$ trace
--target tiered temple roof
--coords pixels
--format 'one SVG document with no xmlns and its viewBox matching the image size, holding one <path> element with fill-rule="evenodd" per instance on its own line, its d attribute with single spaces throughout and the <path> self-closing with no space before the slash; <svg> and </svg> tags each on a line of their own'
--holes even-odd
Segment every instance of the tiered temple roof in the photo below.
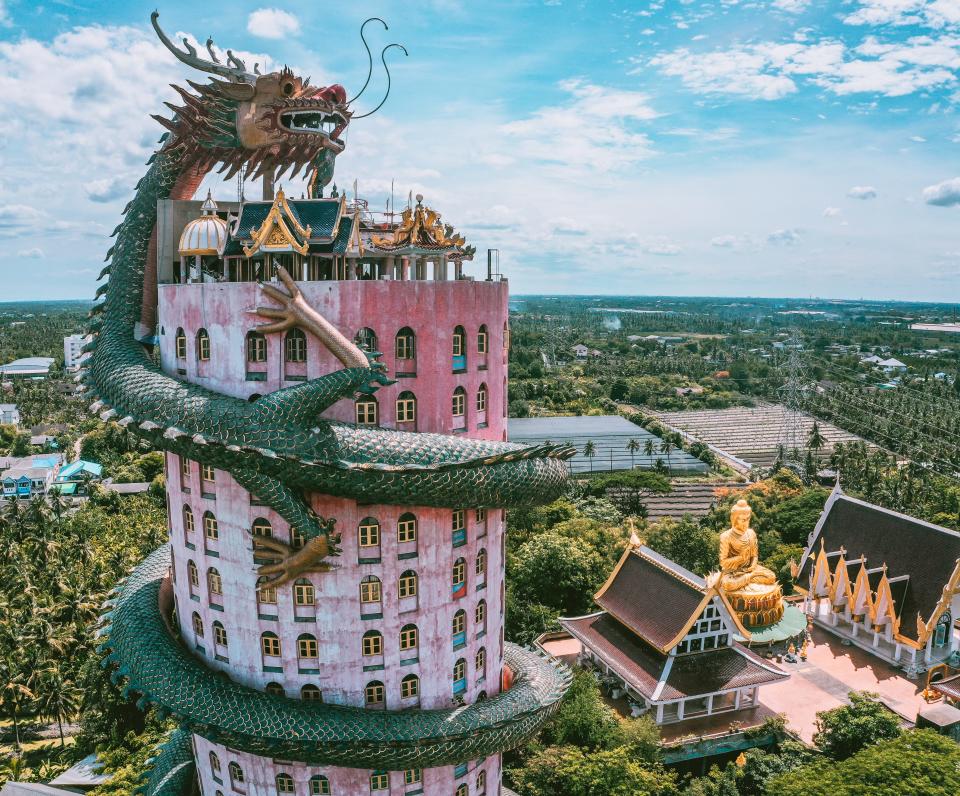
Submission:
<svg viewBox="0 0 960 796">
<path fill-rule="evenodd" d="M 876 627 L 891 621 L 896 639 L 916 647 L 924 645 L 943 612 L 949 609 L 953 593 L 960 585 L 960 533 L 847 496 L 836 488 L 830 497 L 799 564 L 793 569 L 798 590 L 817 598 L 829 598 L 834 606 L 849 606 L 852 615 L 867 617 Z"/>
<path fill-rule="evenodd" d="M 560 619 L 562 626 L 601 659 L 629 685 L 652 703 L 760 685 L 785 679 L 788 675 L 738 643 L 730 641 L 734 633 L 749 639 L 750 633 L 741 625 L 723 593 L 716 586 L 641 544 L 631 544 L 594 600 L 605 610 L 588 616 Z M 717 609 L 709 621 L 715 634 L 710 642 L 705 640 L 694 649 L 687 639 L 710 605 Z"/>
</svg>

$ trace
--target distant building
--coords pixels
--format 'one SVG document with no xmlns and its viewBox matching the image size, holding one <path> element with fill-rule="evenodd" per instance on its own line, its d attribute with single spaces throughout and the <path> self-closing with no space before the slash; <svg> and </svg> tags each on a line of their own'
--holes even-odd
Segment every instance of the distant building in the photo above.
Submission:
<svg viewBox="0 0 960 796">
<path fill-rule="evenodd" d="M 64 368 L 68 371 L 76 371 L 79 367 L 84 356 L 82 349 L 91 339 L 90 335 L 73 334 L 64 338 Z"/>
<path fill-rule="evenodd" d="M 9 425 L 18 426 L 21 421 L 21 417 L 17 405 L 10 403 L 0 403 L 0 425 Z"/>
<path fill-rule="evenodd" d="M 759 686 L 788 679 L 789 675 L 736 641 L 735 637 L 750 639 L 750 633 L 741 623 L 716 579 L 709 582 L 644 546 L 634 537 L 608 580 L 594 599 L 603 610 L 586 616 L 560 619 L 561 626 L 581 644 L 580 663 L 597 668 L 614 690 L 613 696 L 624 694 L 635 704 L 634 714 L 649 714 L 657 724 L 666 724 L 757 707 Z"/>
<path fill-rule="evenodd" d="M 84 460 L 77 460 L 61 468 L 52 486 L 64 495 L 74 495 L 86 482 L 100 481 L 102 477 L 102 465 Z"/>
<path fill-rule="evenodd" d="M 46 454 L 5 460 L 6 468 L 0 472 L 0 493 L 5 498 L 14 498 L 27 499 L 39 495 L 45 495 L 53 481 L 62 460 L 58 454 Z"/>
<path fill-rule="evenodd" d="M 49 357 L 29 357 L 15 360 L 5 365 L 0 365 L 0 378 L 12 379 L 17 378 L 28 378 L 39 379 L 46 378 L 55 360 Z"/>
<path fill-rule="evenodd" d="M 882 359 L 876 364 L 887 373 L 896 372 L 905 372 L 908 366 L 904 363 L 894 358 Z"/>
<path fill-rule="evenodd" d="M 577 359 L 585 359 L 588 357 L 590 350 L 588 347 L 582 344 L 577 344 L 572 347 L 571 351 L 573 352 Z"/>
<path fill-rule="evenodd" d="M 838 486 L 832 491 L 799 564 L 792 567 L 797 591 L 805 596 L 804 608 L 815 623 L 877 656 L 910 669 L 918 669 L 950 657 L 960 646 L 953 624 L 960 607 L 960 545 L 960 533 L 844 495 Z"/>
</svg>

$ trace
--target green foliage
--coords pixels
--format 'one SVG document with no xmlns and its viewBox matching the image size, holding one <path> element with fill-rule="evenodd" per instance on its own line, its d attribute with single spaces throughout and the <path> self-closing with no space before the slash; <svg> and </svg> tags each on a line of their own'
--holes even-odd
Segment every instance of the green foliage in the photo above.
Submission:
<svg viewBox="0 0 960 796">
<path fill-rule="evenodd" d="M 665 518 L 649 526 L 645 534 L 646 545 L 696 574 L 705 575 L 710 571 L 716 569 L 719 553 L 719 534 L 687 515 L 679 520 Z"/>
<path fill-rule="evenodd" d="M 542 741 L 549 745 L 572 745 L 592 750 L 611 748 L 623 740 L 620 723 L 615 712 L 602 701 L 598 681 L 589 670 L 577 669 L 569 690 L 556 714 L 544 728 L 541 737 Z"/>
<path fill-rule="evenodd" d="M 771 779 L 815 760 L 816 755 L 802 743 L 788 740 L 780 743 L 776 752 L 756 748 L 748 750 L 745 754 L 745 762 L 739 773 L 738 786 L 741 796 L 763 796 L 768 792 L 767 785 Z"/>
<path fill-rule="evenodd" d="M 855 754 L 868 745 L 879 741 L 897 737 L 901 732 L 900 719 L 879 701 L 879 694 L 863 691 L 849 693 L 850 704 L 817 713 L 817 730 L 813 738 L 815 744 L 828 756 L 836 760 L 843 760 Z"/>
<path fill-rule="evenodd" d="M 954 796 L 960 792 L 960 744 L 930 730 L 911 730 L 871 745 L 839 763 L 825 760 L 797 768 L 768 780 L 766 793 L 782 796 L 913 796 Z"/>
<path fill-rule="evenodd" d="M 588 543 L 553 530 L 532 538 L 520 547 L 511 566 L 511 580 L 515 595 L 519 599 L 544 605 L 570 615 L 586 613 L 592 601 L 591 595 L 605 580 L 607 573 L 603 557 Z"/>
<path fill-rule="evenodd" d="M 607 497 L 623 514 L 644 517 L 646 513 L 645 499 L 654 494 L 671 492 L 670 480 L 663 475 L 655 472 L 638 470 L 629 470 L 592 477 L 586 484 L 584 488 L 585 493 L 597 497 Z"/>
<path fill-rule="evenodd" d="M 98 756 L 103 765 L 103 772 L 111 775 L 107 782 L 90 791 L 89 796 L 129 796 L 143 783 L 149 771 L 149 762 L 155 755 L 156 748 L 162 743 L 173 727 L 172 723 L 163 722 L 151 717 L 148 727 L 141 733 L 128 733 L 119 744 L 98 748 Z"/>
<path fill-rule="evenodd" d="M 645 764 L 631 758 L 629 749 L 625 747 L 604 750 L 586 751 L 574 746 L 547 747 L 536 753 L 522 769 L 511 770 L 507 772 L 513 788 L 525 796 L 670 796 L 677 793 L 675 775 L 656 764 Z"/>
</svg>

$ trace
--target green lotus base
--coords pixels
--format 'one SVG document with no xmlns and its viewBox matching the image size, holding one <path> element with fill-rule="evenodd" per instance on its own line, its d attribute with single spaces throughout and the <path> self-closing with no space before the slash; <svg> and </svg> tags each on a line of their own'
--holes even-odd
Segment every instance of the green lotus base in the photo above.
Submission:
<svg viewBox="0 0 960 796">
<path fill-rule="evenodd" d="M 750 629 L 751 636 L 749 640 L 735 634 L 735 640 L 755 650 L 773 649 L 787 646 L 791 641 L 795 642 L 801 638 L 806 630 L 808 622 L 806 614 L 794 605 L 786 605 L 782 619 L 772 625 Z"/>
</svg>

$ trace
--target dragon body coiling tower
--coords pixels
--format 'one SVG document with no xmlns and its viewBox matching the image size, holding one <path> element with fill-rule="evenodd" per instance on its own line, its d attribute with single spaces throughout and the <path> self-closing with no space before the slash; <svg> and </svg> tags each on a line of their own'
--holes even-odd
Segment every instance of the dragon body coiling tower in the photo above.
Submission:
<svg viewBox="0 0 960 796">
<path fill-rule="evenodd" d="M 566 669 L 504 642 L 504 509 L 552 500 L 564 487 L 568 449 L 552 446 L 523 447 L 506 443 L 507 281 L 475 280 L 464 271 L 474 249 L 418 197 L 402 213 L 377 219 L 356 196 L 323 195 L 352 113 L 341 86 L 315 87 L 288 72 L 249 73 L 237 58 L 201 60 L 189 44 L 181 51 L 157 27 L 158 36 L 181 60 L 218 76 L 184 96 L 172 119 L 157 118 L 169 129 L 118 229 L 90 329 L 94 336 L 81 378 L 99 416 L 134 430 L 165 452 L 170 541 L 134 571 L 109 600 L 101 631 L 116 680 L 180 725 L 154 762 L 146 794 L 222 796 L 429 794 L 491 796 L 501 792 L 500 752 L 528 738 L 554 710 L 570 679 Z M 192 197 L 206 172 L 217 164 L 267 177 L 263 201 L 199 202 Z M 308 166 L 310 198 L 271 197 L 274 174 Z M 159 346 L 159 366 L 145 353 L 143 341 Z"/>
</svg>

